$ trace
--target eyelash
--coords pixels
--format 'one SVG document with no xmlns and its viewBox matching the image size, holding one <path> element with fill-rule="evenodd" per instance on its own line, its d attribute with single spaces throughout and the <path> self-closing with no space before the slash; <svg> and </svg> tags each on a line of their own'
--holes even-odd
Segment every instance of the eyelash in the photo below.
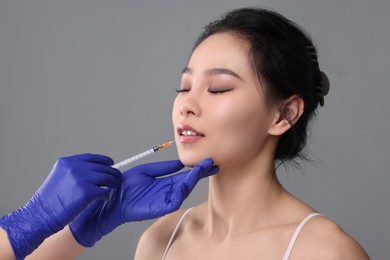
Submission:
<svg viewBox="0 0 390 260">
<path fill-rule="evenodd" d="M 212 94 L 219 94 L 228 92 L 232 90 L 233 89 L 224 89 L 218 90 L 208 89 L 208 92 Z"/>
<path fill-rule="evenodd" d="M 177 93 L 187 92 L 190 90 L 188 89 L 175 89 Z"/>
<path fill-rule="evenodd" d="M 234 89 L 226 89 L 218 90 L 208 89 L 208 92 L 212 94 L 220 94 L 231 91 L 232 90 Z M 191 90 L 189 89 L 176 89 L 176 91 L 177 93 L 188 92 Z"/>
</svg>

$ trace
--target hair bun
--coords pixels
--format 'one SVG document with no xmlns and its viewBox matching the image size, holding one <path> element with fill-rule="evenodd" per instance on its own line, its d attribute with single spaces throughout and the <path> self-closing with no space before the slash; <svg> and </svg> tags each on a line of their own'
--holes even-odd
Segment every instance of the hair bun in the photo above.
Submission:
<svg viewBox="0 0 390 260">
<path fill-rule="evenodd" d="M 324 97 L 329 93 L 330 87 L 330 83 L 328 78 L 326 74 L 322 71 L 320 71 L 320 86 L 317 87 L 318 93 L 319 102 L 321 106 L 324 106 Z"/>
</svg>

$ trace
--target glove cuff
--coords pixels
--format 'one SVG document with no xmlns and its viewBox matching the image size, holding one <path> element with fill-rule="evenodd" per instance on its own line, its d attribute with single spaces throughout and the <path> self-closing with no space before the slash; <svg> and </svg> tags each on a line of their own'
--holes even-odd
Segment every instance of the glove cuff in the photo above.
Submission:
<svg viewBox="0 0 390 260">
<path fill-rule="evenodd" d="M 39 206 L 39 203 L 35 203 L 30 200 L 25 206 L 14 211 L 4 216 L 0 220 L 0 226 L 7 232 L 7 236 L 17 260 L 23 259 L 34 251 L 46 238 L 60 230 L 62 228 L 55 224 L 50 226 L 46 223 L 44 217 L 49 213 Z"/>
<path fill-rule="evenodd" d="M 35 249 L 29 242 L 27 238 L 28 235 L 24 232 L 23 228 L 24 224 L 17 220 L 14 220 L 11 214 L 4 216 L 0 219 L 0 225 L 6 232 L 11 246 L 15 256 L 17 260 L 21 260 L 23 259 Z"/>
</svg>

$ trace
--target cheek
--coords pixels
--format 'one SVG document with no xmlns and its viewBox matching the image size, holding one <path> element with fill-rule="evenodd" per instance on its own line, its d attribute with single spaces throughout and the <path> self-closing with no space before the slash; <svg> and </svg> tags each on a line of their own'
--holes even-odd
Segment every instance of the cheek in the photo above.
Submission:
<svg viewBox="0 0 390 260">
<path fill-rule="evenodd" d="M 214 111 L 215 124 L 215 129 L 217 129 L 214 136 L 217 144 L 219 153 L 217 156 L 224 161 L 236 160 L 237 158 L 241 158 L 245 155 L 250 156 L 254 156 L 263 145 L 267 137 L 267 133 L 269 125 L 269 114 L 259 98 L 247 97 L 249 98 L 240 99 L 240 102 L 228 102 L 220 104 Z"/>
<path fill-rule="evenodd" d="M 266 127 L 266 121 L 268 121 L 268 115 L 265 109 L 262 105 L 260 98 L 246 97 L 235 100 L 226 100 L 222 102 L 215 106 L 213 116 L 220 125 L 219 130 L 227 134 L 231 134 L 235 136 L 245 137 L 245 135 L 249 135 L 254 137 L 254 133 L 256 133 Z"/>
</svg>

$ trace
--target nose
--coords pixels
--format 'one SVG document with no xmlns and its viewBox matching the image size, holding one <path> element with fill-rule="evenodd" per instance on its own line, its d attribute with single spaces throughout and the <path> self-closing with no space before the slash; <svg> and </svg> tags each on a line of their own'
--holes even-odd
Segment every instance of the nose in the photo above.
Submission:
<svg viewBox="0 0 390 260">
<path fill-rule="evenodd" d="M 194 91 L 190 91 L 186 93 L 183 93 L 183 95 L 181 99 L 179 107 L 181 116 L 200 116 L 201 114 L 201 110 L 199 97 Z"/>
</svg>

